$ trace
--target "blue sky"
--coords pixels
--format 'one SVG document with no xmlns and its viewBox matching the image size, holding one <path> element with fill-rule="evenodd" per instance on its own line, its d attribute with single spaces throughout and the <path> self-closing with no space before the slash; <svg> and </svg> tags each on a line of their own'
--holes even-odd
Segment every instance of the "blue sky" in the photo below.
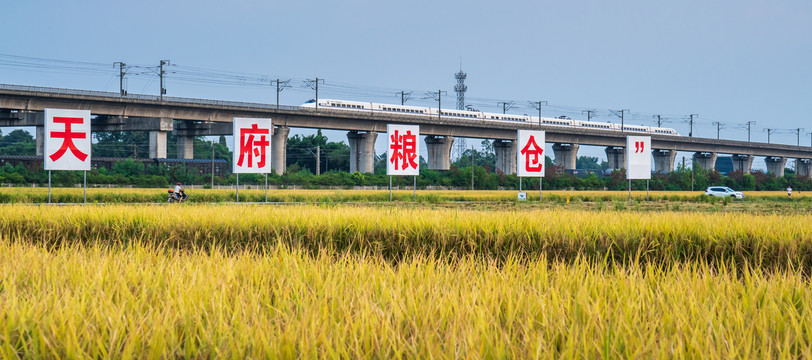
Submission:
<svg viewBox="0 0 812 360">
<path fill-rule="evenodd" d="M 454 106 L 453 75 L 461 65 L 468 76 L 466 97 L 481 111 L 498 111 L 497 101 L 516 101 L 513 113 L 533 113 L 526 100 L 547 100 L 544 114 L 586 118 L 581 110 L 596 109 L 598 121 L 616 121 L 608 109 L 631 109 L 629 122 L 651 124 L 654 113 L 668 118 L 668 125 L 687 135 L 689 126 L 681 119 L 691 113 L 699 114 L 694 136 L 716 137 L 715 121 L 723 123 L 722 138 L 746 139 L 746 132 L 736 125 L 755 120 L 753 140 L 766 141 L 765 127 L 782 129 L 771 141 L 795 145 L 796 137 L 789 129 L 803 127 L 802 144 L 810 144 L 812 108 L 812 2 L 806 1 L 585 1 L 419 1 L 399 2 L 364 1 L 202 1 L 8 1 L 1 3 L 0 54 L 104 64 L 109 64 L 109 73 L 45 72 L 0 64 L 0 83 L 118 91 L 116 61 L 152 67 L 165 58 L 177 65 L 169 71 L 194 68 L 220 70 L 292 80 L 293 87 L 282 92 L 282 104 L 298 104 L 314 96 L 301 80 L 316 77 L 326 79 L 319 96 L 397 103 L 396 91 L 414 91 L 409 104 L 437 104 L 423 97 L 424 91 L 441 89 L 449 92 L 442 103 Z M 167 78 L 168 95 L 274 103 L 275 91 L 270 87 L 179 81 L 171 72 Z M 158 94 L 158 76 L 129 76 L 127 86 L 129 92 Z M 583 149 L 582 154 L 603 156 L 600 148 Z M 341 133 L 329 133 L 334 140 L 346 140 Z"/>
</svg>

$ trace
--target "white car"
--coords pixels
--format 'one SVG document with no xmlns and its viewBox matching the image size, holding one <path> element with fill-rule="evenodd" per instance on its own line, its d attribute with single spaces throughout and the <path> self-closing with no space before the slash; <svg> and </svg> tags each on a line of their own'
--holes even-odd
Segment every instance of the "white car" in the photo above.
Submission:
<svg viewBox="0 0 812 360">
<path fill-rule="evenodd" d="M 738 199 L 744 199 L 745 195 L 741 192 L 738 192 L 733 190 L 728 187 L 708 187 L 705 192 L 705 195 L 711 196 L 722 197 L 734 197 Z"/>
</svg>

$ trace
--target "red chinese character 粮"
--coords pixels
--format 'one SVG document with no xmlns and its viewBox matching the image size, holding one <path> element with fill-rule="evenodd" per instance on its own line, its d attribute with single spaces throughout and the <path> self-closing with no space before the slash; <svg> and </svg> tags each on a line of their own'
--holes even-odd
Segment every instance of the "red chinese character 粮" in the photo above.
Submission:
<svg viewBox="0 0 812 360">
<path fill-rule="evenodd" d="M 406 169 L 410 167 L 417 169 L 418 165 L 415 160 L 417 158 L 416 149 L 417 138 L 415 134 L 412 134 L 410 130 L 404 135 L 400 135 L 398 130 L 395 130 L 393 135 L 390 138 L 390 148 L 392 151 L 392 155 L 389 161 L 394 164 L 395 170 Z"/>
<path fill-rule="evenodd" d="M 525 156 L 525 170 L 532 172 L 538 172 L 542 170 L 543 162 L 542 164 L 543 159 L 541 156 L 545 150 L 537 144 L 535 140 L 535 137 L 531 135 L 525 147 L 521 149 L 521 154 Z"/>
<path fill-rule="evenodd" d="M 60 159 L 69 149 L 75 157 L 81 161 L 84 161 L 88 155 L 80 151 L 73 142 L 74 139 L 85 139 L 88 135 L 83 132 L 75 132 L 71 131 L 72 124 L 82 124 L 84 119 L 83 118 L 63 117 L 54 117 L 53 122 L 63 124 L 65 125 L 65 131 L 60 132 L 58 131 L 51 131 L 51 138 L 59 138 L 63 139 L 61 147 L 49 157 L 53 161 Z"/>
<path fill-rule="evenodd" d="M 247 157 L 247 167 L 253 167 L 253 157 L 255 156 L 259 157 L 256 163 L 258 168 L 262 168 L 265 167 L 266 161 L 266 147 L 270 144 L 266 137 L 269 133 L 269 129 L 259 129 L 257 124 L 252 124 L 251 128 L 240 128 L 240 155 L 237 164 L 239 166 L 244 166 L 243 164 Z M 258 140 L 255 139 L 255 135 L 258 135 Z"/>
</svg>

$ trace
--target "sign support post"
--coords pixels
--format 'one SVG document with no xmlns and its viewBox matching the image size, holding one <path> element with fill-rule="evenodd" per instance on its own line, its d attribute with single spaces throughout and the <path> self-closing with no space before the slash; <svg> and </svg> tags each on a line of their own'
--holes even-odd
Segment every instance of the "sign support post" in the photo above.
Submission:
<svg viewBox="0 0 812 360">
<path fill-rule="evenodd" d="M 52 203 L 52 187 L 51 174 L 52 170 L 84 171 L 83 189 L 84 193 L 84 203 L 86 203 L 86 172 L 90 170 L 91 160 L 91 114 L 89 110 L 52 109 L 47 107 L 44 111 L 44 131 L 45 129 L 43 168 L 48 171 L 49 177 L 48 203 Z"/>
<path fill-rule="evenodd" d="M 519 178 L 519 199 L 522 200 L 526 199 L 526 193 L 522 192 L 523 188 L 523 177 L 539 177 L 539 201 L 542 201 L 543 189 L 543 178 L 545 175 L 545 162 L 544 149 L 546 137 L 545 131 L 537 130 L 518 130 L 517 135 L 517 152 L 516 163 L 517 175 Z"/>
<path fill-rule="evenodd" d="M 390 201 L 393 201 L 392 186 L 392 177 L 398 175 L 413 176 L 413 198 L 416 202 L 416 179 L 419 174 L 419 159 L 418 155 L 420 150 L 419 135 L 419 126 L 415 125 L 405 125 L 387 124 L 387 174 L 390 178 Z"/>
<path fill-rule="evenodd" d="M 248 173 L 265 174 L 265 202 L 268 203 L 268 175 L 272 167 L 270 159 L 272 150 L 271 145 L 271 136 L 273 132 L 273 126 L 272 119 L 268 118 L 245 118 L 233 117 L 233 138 L 234 142 L 233 163 L 233 171 L 236 175 L 236 200 L 239 204 L 239 177 L 240 173 Z"/>
<path fill-rule="evenodd" d="M 631 191 L 632 179 L 646 179 L 646 202 L 649 198 L 649 180 L 651 177 L 651 163 L 652 159 L 651 146 L 651 136 L 627 136 L 627 145 L 625 153 L 627 167 L 626 171 L 626 175 L 629 182 L 629 201 L 631 201 Z"/>
<path fill-rule="evenodd" d="M 414 192 L 413 196 L 415 203 L 416 201 L 416 176 L 414 176 L 413 183 L 413 192 Z"/>
</svg>

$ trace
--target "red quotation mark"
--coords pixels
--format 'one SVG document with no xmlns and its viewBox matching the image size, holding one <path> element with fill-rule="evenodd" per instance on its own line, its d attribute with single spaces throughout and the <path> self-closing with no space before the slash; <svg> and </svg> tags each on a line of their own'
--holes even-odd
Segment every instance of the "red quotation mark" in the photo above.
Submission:
<svg viewBox="0 0 812 360">
<path fill-rule="evenodd" d="M 635 153 L 641 153 L 645 151 L 645 142 L 643 141 L 638 141 L 636 142 L 635 143 Z"/>
</svg>

